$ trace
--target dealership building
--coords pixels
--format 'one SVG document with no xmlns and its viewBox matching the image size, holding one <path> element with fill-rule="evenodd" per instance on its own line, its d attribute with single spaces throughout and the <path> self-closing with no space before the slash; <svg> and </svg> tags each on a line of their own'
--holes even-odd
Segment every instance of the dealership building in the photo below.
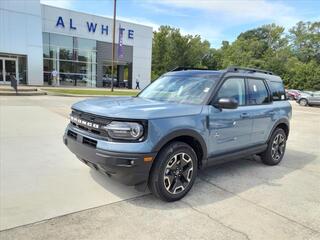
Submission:
<svg viewBox="0 0 320 240">
<path fill-rule="evenodd" d="M 111 83 L 112 45 L 113 19 L 41 4 L 39 0 L 0 0 L 0 7 L 0 84 L 10 84 L 10 79 L 13 74 L 21 85 L 52 85 L 52 71 L 57 71 L 59 81 L 61 86 L 100 87 L 104 87 Z M 152 34 L 152 27 L 123 21 L 116 21 L 115 71 L 114 71 L 115 86 L 135 87 L 135 82 L 139 80 L 141 88 L 145 87 L 150 82 L 151 74 Z"/>
</svg>

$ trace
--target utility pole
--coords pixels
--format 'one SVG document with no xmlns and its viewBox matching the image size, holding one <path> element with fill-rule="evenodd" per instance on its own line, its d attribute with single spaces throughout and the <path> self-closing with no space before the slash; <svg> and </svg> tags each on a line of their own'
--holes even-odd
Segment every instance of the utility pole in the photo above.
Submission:
<svg viewBox="0 0 320 240">
<path fill-rule="evenodd" d="M 111 92 L 115 91 L 114 90 L 114 70 L 115 54 L 115 37 L 116 21 L 116 0 L 114 0 L 114 6 L 113 23 L 113 28 L 112 45 L 112 75 L 111 88 Z"/>
</svg>

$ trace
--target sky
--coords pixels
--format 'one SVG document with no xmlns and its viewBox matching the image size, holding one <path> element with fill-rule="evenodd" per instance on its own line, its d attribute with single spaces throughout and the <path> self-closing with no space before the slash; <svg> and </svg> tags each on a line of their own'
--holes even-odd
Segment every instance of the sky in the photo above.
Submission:
<svg viewBox="0 0 320 240">
<path fill-rule="evenodd" d="M 320 21 L 320 0 L 284 0 L 280 1 L 270 0 L 117 0 L 117 18 L 123 20 L 142 24 L 152 26 L 153 30 L 157 30 L 160 25 L 167 25 L 179 28 L 183 34 L 199 35 L 204 39 L 209 41 L 212 47 L 219 48 L 223 40 L 233 42 L 241 32 L 258 27 L 265 24 L 275 23 L 282 26 L 287 30 L 293 26 L 299 21 Z M 40 0 L 42 3 L 55 6 L 108 17 L 113 17 L 113 0 Z"/>
</svg>

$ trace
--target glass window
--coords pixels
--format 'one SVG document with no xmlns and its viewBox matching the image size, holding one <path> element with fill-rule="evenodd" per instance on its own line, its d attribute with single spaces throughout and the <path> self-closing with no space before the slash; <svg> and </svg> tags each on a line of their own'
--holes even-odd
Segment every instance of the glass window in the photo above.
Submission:
<svg viewBox="0 0 320 240">
<path fill-rule="evenodd" d="M 97 52 L 93 51 L 91 53 L 91 61 L 95 63 L 96 63 L 96 53 Z"/>
<path fill-rule="evenodd" d="M 160 101 L 195 104 L 201 104 L 205 99 L 215 84 L 216 80 L 218 76 L 212 75 L 200 75 L 195 76 L 185 76 L 169 75 L 161 77 L 148 86 L 146 89 L 140 93 L 138 97 Z"/>
<path fill-rule="evenodd" d="M 269 101 L 269 95 L 266 87 L 263 81 L 264 80 L 252 79 L 248 79 L 248 100 L 250 105 L 255 105 L 268 103 Z"/>
<path fill-rule="evenodd" d="M 52 58 L 57 59 L 58 57 L 57 52 L 58 54 L 58 47 L 50 45 L 49 49 L 50 51 L 50 58 Z"/>
<path fill-rule="evenodd" d="M 59 58 L 65 60 L 72 60 L 74 59 L 73 54 L 74 56 L 72 49 L 70 49 L 60 48 L 59 51 Z"/>
<path fill-rule="evenodd" d="M 43 45 L 43 57 L 46 58 L 50 58 L 50 49 L 49 45 Z"/>
<path fill-rule="evenodd" d="M 50 40 L 49 42 L 50 37 L 49 33 L 47 33 L 43 32 L 42 37 L 43 35 L 43 57 L 45 58 L 49 58 L 50 56 L 50 50 L 49 45 L 50 47 Z"/>
<path fill-rule="evenodd" d="M 228 78 L 223 84 L 219 91 L 217 96 L 217 100 L 221 98 L 235 98 L 238 102 L 239 106 L 241 106 L 245 105 L 245 84 L 244 79 L 240 78 Z"/>
<path fill-rule="evenodd" d="M 19 83 L 22 84 L 27 84 L 27 60 L 26 56 L 19 56 L 18 59 L 19 67 L 18 65 L 19 77 Z"/>
<path fill-rule="evenodd" d="M 44 59 L 44 65 L 43 63 L 44 71 L 47 72 L 51 72 L 54 70 L 52 69 L 57 69 L 56 62 L 55 60 Z"/>
<path fill-rule="evenodd" d="M 76 38 L 76 36 L 74 41 L 75 43 L 75 48 L 80 49 L 91 51 L 92 50 L 96 50 L 96 41 L 94 40 L 80 38 Z"/>
<path fill-rule="evenodd" d="M 76 49 L 78 58 L 77 60 L 79 61 L 86 62 L 90 61 L 90 56 L 91 52 L 84 50 L 83 50 L 79 49 L 81 50 L 77 50 Z"/>
<path fill-rule="evenodd" d="M 283 82 L 279 82 L 271 81 L 269 85 L 272 95 L 273 101 L 277 101 L 286 100 L 286 95 L 284 87 L 282 83 Z"/>
<path fill-rule="evenodd" d="M 43 74 L 44 79 L 44 83 L 50 85 L 52 84 L 51 79 L 51 73 L 47 72 L 44 72 L 44 76 Z"/>
<path fill-rule="evenodd" d="M 50 45 L 62 47 L 70 49 L 73 49 L 73 38 L 70 36 L 61 35 L 57 34 L 52 34 L 51 32 L 50 37 Z"/>
<path fill-rule="evenodd" d="M 43 33 L 43 54 L 44 60 L 43 64 L 44 78 L 49 85 L 51 81 L 49 77 L 54 68 L 59 72 L 60 81 L 61 85 L 81 86 L 96 87 L 96 40 L 85 39 L 50 33 Z"/>
<path fill-rule="evenodd" d="M 73 62 L 69 61 L 61 61 L 60 59 L 60 73 L 74 73 L 73 64 Z"/>
<path fill-rule="evenodd" d="M 64 73 L 60 73 L 59 75 L 60 85 L 69 86 L 76 86 L 76 79 L 75 75 L 71 74 Z"/>
</svg>

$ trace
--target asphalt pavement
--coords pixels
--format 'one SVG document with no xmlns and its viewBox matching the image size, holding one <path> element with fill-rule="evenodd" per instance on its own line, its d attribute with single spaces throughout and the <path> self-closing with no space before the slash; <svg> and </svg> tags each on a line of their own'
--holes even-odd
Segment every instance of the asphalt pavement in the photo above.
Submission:
<svg viewBox="0 0 320 240">
<path fill-rule="evenodd" d="M 143 193 L 138 192 L 133 188 L 122 185 L 90 169 L 78 160 L 62 143 L 62 137 L 72 103 L 82 99 L 77 98 L 48 96 L 18 97 L 0 97 L 0 230 L 0 239 L 154 239 L 313 239 L 320 239 L 320 108 L 310 107 L 300 107 L 293 102 L 293 116 L 286 154 L 280 165 L 272 167 L 261 164 L 258 156 L 224 164 L 201 171 L 195 184 L 190 192 L 183 200 L 173 203 L 165 203 L 152 196 L 149 192 Z"/>
</svg>

